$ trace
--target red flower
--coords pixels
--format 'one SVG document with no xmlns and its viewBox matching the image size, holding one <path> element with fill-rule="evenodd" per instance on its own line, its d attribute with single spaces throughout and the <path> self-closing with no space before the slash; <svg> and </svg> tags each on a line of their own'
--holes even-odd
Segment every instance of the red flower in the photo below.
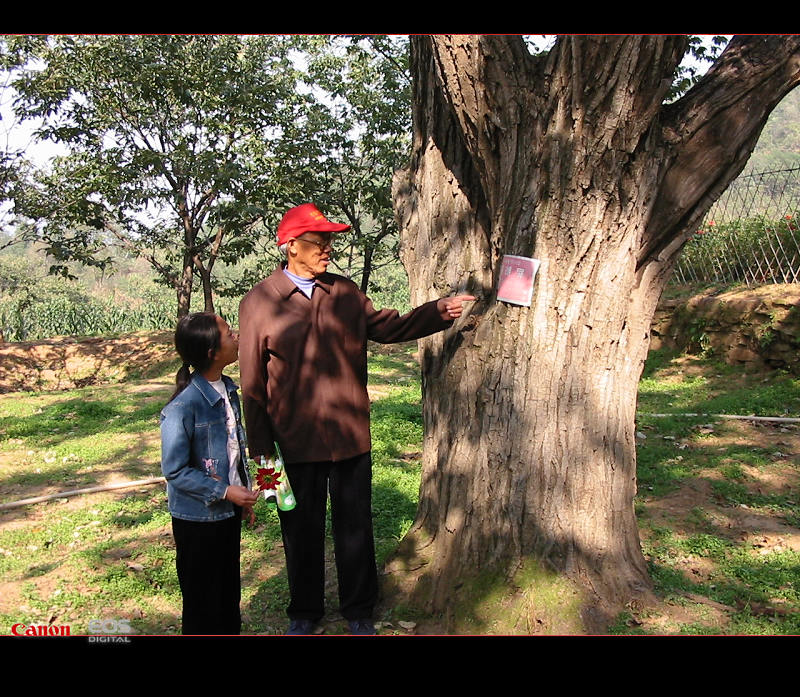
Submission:
<svg viewBox="0 0 800 697">
<path fill-rule="evenodd" d="M 709 226 L 713 226 L 715 225 L 715 221 L 711 220 L 712 221 L 708 221 L 707 225 Z"/>
<path fill-rule="evenodd" d="M 271 467 L 267 468 L 261 468 L 257 469 L 256 482 L 259 491 L 263 491 L 268 489 L 275 490 L 280 483 L 280 473 L 277 473 L 274 468 Z"/>
</svg>

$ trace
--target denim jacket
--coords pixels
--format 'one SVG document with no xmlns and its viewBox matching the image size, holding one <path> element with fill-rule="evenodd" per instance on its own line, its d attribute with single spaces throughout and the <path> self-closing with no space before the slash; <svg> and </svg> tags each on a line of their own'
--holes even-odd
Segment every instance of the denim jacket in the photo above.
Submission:
<svg viewBox="0 0 800 697">
<path fill-rule="evenodd" d="M 161 413 L 162 471 L 167 481 L 169 511 L 173 517 L 185 520 L 211 522 L 234 516 L 233 503 L 222 499 L 229 484 L 229 468 L 225 406 L 223 398 L 203 376 L 195 371 L 188 386 L 163 408 Z M 242 461 L 239 470 L 244 486 L 250 486 L 246 464 L 245 437 L 241 422 L 241 411 L 236 386 L 230 378 L 222 376 L 236 420 L 238 437 Z"/>
</svg>

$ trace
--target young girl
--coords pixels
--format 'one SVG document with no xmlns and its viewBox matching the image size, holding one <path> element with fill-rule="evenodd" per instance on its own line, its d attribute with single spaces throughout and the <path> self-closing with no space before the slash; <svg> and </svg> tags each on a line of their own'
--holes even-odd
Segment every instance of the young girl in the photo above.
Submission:
<svg viewBox="0 0 800 697">
<path fill-rule="evenodd" d="M 176 377 L 177 389 L 161 413 L 162 470 L 167 482 L 168 499 L 177 554 L 176 566 L 183 599 L 182 634 L 240 634 L 240 529 L 243 512 L 252 526 L 255 517 L 252 508 L 258 494 L 251 491 L 245 456 L 245 441 L 236 386 L 221 370 L 238 359 L 238 337 L 223 319 L 210 313 L 195 313 L 181 319 L 175 332 L 175 346 L 184 363 Z M 190 375 L 189 365 L 196 369 Z"/>
</svg>

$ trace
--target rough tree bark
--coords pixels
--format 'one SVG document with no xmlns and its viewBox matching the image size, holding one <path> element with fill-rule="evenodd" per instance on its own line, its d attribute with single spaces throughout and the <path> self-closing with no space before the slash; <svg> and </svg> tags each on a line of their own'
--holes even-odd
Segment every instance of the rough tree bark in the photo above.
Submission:
<svg viewBox="0 0 800 697">
<path fill-rule="evenodd" d="M 549 54 L 531 57 L 519 36 L 420 36 L 412 38 L 414 145 L 410 167 L 396 176 L 393 190 L 414 304 L 458 291 L 480 296 L 470 316 L 421 343 L 425 430 L 422 485 L 417 519 L 406 543 L 428 558 L 424 599 L 430 611 L 445 611 L 458 581 L 480 569 L 509 569 L 531 557 L 579 582 L 587 591 L 587 608 L 611 613 L 632 600 L 647 598 L 650 586 L 632 505 L 636 490 L 635 411 L 637 385 L 648 350 L 650 321 L 679 252 L 703 214 L 742 169 L 773 106 L 800 81 L 799 37 L 736 37 L 702 81 L 677 103 L 662 104 L 688 43 L 684 36 L 560 37 Z M 541 259 L 530 309 L 496 302 L 497 275 L 504 253 Z"/>
</svg>

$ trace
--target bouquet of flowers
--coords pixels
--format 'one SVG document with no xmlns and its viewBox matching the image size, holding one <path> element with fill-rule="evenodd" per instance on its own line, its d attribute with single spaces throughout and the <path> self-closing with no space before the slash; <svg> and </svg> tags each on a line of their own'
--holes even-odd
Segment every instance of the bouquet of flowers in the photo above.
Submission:
<svg viewBox="0 0 800 697">
<path fill-rule="evenodd" d="M 256 490 L 262 492 L 266 501 L 270 503 L 276 503 L 279 509 L 285 511 L 292 510 L 297 504 L 289 482 L 288 475 L 284 468 L 284 463 L 279 446 L 275 442 L 274 447 L 274 455 L 268 459 L 260 455 L 258 462 L 259 466 L 256 473 Z"/>
</svg>

